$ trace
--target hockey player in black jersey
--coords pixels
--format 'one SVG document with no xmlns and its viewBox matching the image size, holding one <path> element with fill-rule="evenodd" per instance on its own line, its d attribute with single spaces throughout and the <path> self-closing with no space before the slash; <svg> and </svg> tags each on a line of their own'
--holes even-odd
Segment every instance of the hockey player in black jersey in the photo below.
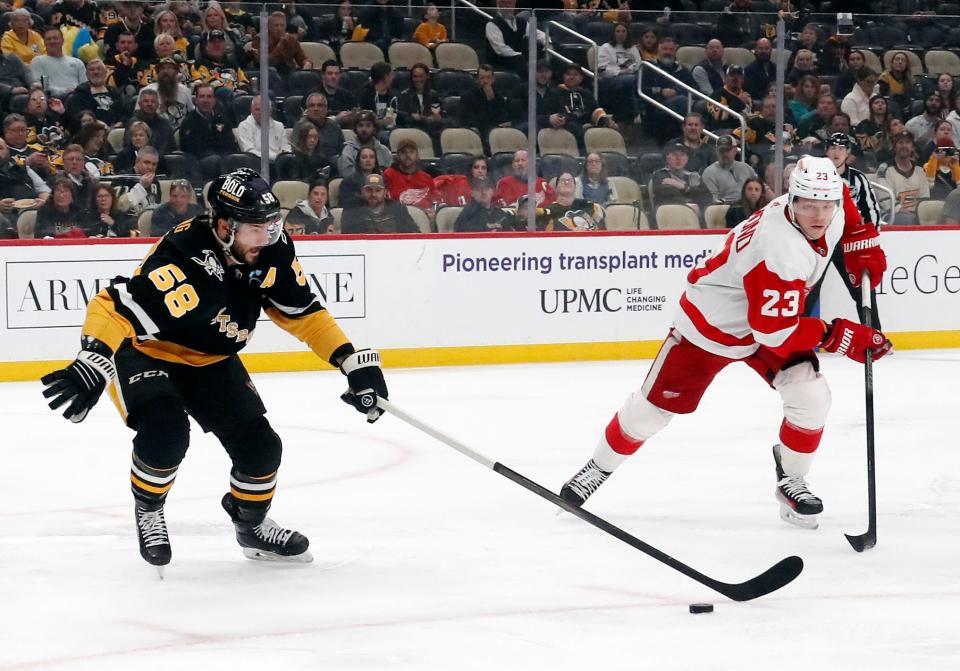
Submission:
<svg viewBox="0 0 960 671">
<path fill-rule="evenodd" d="M 378 418 L 377 396 L 388 396 L 377 351 L 355 348 L 309 288 L 291 239 L 283 233 L 278 201 L 264 180 L 254 170 L 242 169 L 215 179 L 209 190 L 211 212 L 176 226 L 153 247 L 130 278 L 113 284 L 89 302 L 80 351 L 75 362 L 42 378 L 51 409 L 66 405 L 65 418 L 80 423 L 106 389 L 127 425 L 134 431 L 131 479 L 141 556 L 161 570 L 172 558 L 163 505 L 189 444 L 188 414 L 219 439 L 231 458 L 230 486 L 221 503 L 235 525 L 237 539 L 247 558 L 311 561 L 306 536 L 278 525 L 267 516 L 275 490 L 282 443 L 264 416 L 266 409 L 237 354 L 251 338 L 262 308 L 274 322 L 346 374 L 349 388 L 342 398 L 374 421 Z"/>
</svg>

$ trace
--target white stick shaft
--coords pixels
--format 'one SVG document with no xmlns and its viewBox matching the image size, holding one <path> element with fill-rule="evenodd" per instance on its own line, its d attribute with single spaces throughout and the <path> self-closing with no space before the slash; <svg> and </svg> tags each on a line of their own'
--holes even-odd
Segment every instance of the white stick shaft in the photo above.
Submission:
<svg viewBox="0 0 960 671">
<path fill-rule="evenodd" d="M 868 309 L 872 309 L 872 301 L 870 275 L 868 271 L 864 271 L 861 278 L 861 286 L 862 306 Z"/>
<path fill-rule="evenodd" d="M 381 397 L 378 397 L 378 407 L 408 424 L 418 429 L 490 469 L 494 469 L 495 462 L 477 452 L 445 433 L 431 426 L 425 422 L 413 416 L 393 403 Z"/>
</svg>

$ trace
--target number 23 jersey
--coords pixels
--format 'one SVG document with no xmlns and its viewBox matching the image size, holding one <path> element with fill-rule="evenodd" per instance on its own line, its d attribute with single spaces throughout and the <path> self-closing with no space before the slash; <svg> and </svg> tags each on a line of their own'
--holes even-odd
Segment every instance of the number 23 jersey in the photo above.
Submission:
<svg viewBox="0 0 960 671">
<path fill-rule="evenodd" d="M 792 223 L 786 207 L 789 196 L 783 195 L 728 232 L 722 247 L 692 270 L 675 319 L 675 327 L 685 338 L 708 352 L 734 359 L 746 358 L 762 345 L 782 356 L 811 347 L 809 334 L 800 334 L 805 299 L 810 289 L 824 273 L 844 229 L 844 210 L 839 206 L 823 237 L 817 241 L 811 241 Z"/>
</svg>

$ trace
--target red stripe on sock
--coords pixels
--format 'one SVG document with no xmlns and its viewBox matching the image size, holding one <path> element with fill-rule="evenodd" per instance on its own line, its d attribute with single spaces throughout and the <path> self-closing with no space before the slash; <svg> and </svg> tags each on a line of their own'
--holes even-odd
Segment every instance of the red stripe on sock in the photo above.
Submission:
<svg viewBox="0 0 960 671">
<path fill-rule="evenodd" d="M 819 445 L 823 431 L 823 427 L 816 429 L 807 429 L 795 426 L 784 419 L 782 423 L 779 436 L 782 444 L 795 452 L 806 453 L 811 453 L 815 452 Z"/>
<path fill-rule="evenodd" d="M 605 433 L 605 438 L 607 443 L 615 453 L 626 455 L 631 455 L 637 451 L 644 441 L 631 438 L 624 433 L 620 425 L 618 415 L 615 415 L 606 428 Z"/>
</svg>

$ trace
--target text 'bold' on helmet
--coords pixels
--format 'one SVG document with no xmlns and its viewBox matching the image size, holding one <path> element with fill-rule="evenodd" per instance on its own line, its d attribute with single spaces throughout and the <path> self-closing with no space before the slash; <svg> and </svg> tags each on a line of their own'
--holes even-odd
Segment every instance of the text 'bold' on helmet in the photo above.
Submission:
<svg viewBox="0 0 960 671">
<path fill-rule="evenodd" d="M 800 159 L 791 173 L 789 180 L 789 194 L 791 198 L 804 198 L 824 201 L 840 201 L 843 197 L 843 182 L 831 160 L 823 157 L 815 157 L 807 155 Z"/>
<path fill-rule="evenodd" d="M 262 223 L 274 220 L 280 215 L 280 204 L 267 182 L 255 171 L 249 168 L 241 168 L 230 173 L 220 176 L 211 183 L 208 194 L 213 221 L 220 217 L 231 219 L 239 223 Z"/>
</svg>

